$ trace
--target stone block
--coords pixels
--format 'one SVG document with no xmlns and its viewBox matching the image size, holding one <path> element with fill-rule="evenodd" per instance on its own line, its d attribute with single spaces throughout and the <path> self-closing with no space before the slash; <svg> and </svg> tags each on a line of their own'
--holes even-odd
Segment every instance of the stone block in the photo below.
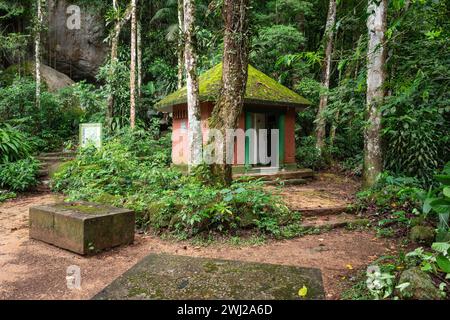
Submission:
<svg viewBox="0 0 450 320">
<path fill-rule="evenodd" d="M 88 254 L 93 254 L 116 246 L 133 243 L 134 239 L 135 219 L 135 215 L 133 211 L 99 204 L 83 202 L 72 202 L 32 207 L 29 211 L 30 231 L 30 238 L 46 242 L 54 245 L 83 255 Z"/>
</svg>

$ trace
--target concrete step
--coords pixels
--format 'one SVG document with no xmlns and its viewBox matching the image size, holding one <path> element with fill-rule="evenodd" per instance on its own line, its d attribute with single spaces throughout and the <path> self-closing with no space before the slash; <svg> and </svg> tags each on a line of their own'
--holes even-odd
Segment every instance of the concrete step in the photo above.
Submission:
<svg viewBox="0 0 450 320">
<path fill-rule="evenodd" d="M 302 185 L 307 183 L 309 181 L 306 179 L 290 179 L 288 180 L 283 180 L 277 181 L 279 180 L 273 180 L 265 181 L 265 184 L 268 185 L 283 185 L 287 186 L 298 185 Z"/>
<path fill-rule="evenodd" d="M 39 184 L 37 185 L 36 190 L 40 192 L 47 192 L 51 190 L 50 187 L 50 180 L 41 180 Z"/>
<path fill-rule="evenodd" d="M 296 207 L 290 208 L 293 212 L 294 211 L 301 213 L 303 216 L 308 217 L 320 217 L 327 216 L 336 215 L 344 213 L 351 213 L 351 210 L 352 211 L 350 206 L 337 206 L 333 207 L 320 207 L 300 208 Z"/>
<path fill-rule="evenodd" d="M 50 152 L 42 153 L 38 156 L 51 157 L 74 157 L 76 156 L 76 152 L 74 151 L 61 151 L 59 152 Z"/>
<path fill-rule="evenodd" d="M 337 228 L 352 227 L 362 227 L 366 226 L 370 224 L 370 220 L 356 215 L 342 213 L 338 215 L 321 217 L 308 217 L 304 218 L 302 223 L 302 227 L 306 229 L 323 229 L 328 230 Z"/>
<path fill-rule="evenodd" d="M 270 181 L 278 179 L 282 180 L 301 179 L 309 179 L 314 177 L 314 172 L 310 169 L 297 169 L 299 170 L 285 171 L 279 171 L 275 173 L 266 173 L 262 172 L 258 173 L 251 173 L 238 174 L 234 175 L 235 178 L 244 176 L 249 177 L 253 177 L 256 179 L 261 179 L 265 181 Z"/>
<path fill-rule="evenodd" d="M 61 162 L 68 161 L 74 159 L 74 157 L 64 156 L 66 157 L 58 156 L 37 156 L 36 159 L 42 162 Z"/>
<path fill-rule="evenodd" d="M 45 177 L 49 175 L 49 170 L 47 169 L 40 169 L 38 172 L 37 177 L 38 175 L 38 179 L 39 178 Z"/>
<path fill-rule="evenodd" d="M 248 173 L 251 174 L 276 174 L 280 172 L 280 168 L 278 167 L 260 167 L 258 168 L 254 168 L 250 169 Z"/>
</svg>

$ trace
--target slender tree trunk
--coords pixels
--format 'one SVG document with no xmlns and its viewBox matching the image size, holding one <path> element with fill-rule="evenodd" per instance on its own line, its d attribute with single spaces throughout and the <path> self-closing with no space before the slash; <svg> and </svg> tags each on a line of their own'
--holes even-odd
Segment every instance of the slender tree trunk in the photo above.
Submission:
<svg viewBox="0 0 450 320">
<path fill-rule="evenodd" d="M 130 48 L 131 52 L 130 75 L 130 126 L 133 130 L 135 128 L 136 112 L 136 55 L 137 33 L 137 17 L 136 13 L 137 3 L 138 0 L 132 0 L 131 3 L 131 44 Z"/>
<path fill-rule="evenodd" d="M 195 48 L 195 0 L 184 0 L 184 28 L 185 50 L 185 61 L 187 80 L 188 123 L 189 167 L 190 171 L 194 167 L 202 163 L 202 158 L 203 142 L 201 126 L 201 113 L 199 99 L 199 86 L 197 72 L 197 54 Z"/>
<path fill-rule="evenodd" d="M 331 68 L 331 63 L 333 43 L 333 29 L 335 24 L 336 18 L 336 0 L 330 0 L 329 5 L 326 27 L 325 34 L 326 42 L 325 55 L 325 59 L 323 69 L 323 74 L 322 85 L 323 89 L 328 91 L 329 87 Z M 328 97 L 328 93 L 321 94 L 319 106 L 316 118 L 316 147 L 321 153 L 325 143 L 325 135 L 326 125 L 324 113 L 327 107 Z"/>
<path fill-rule="evenodd" d="M 177 76 L 178 76 L 177 88 L 180 89 L 183 87 L 183 83 L 184 59 L 183 37 L 184 33 L 184 21 L 183 4 L 183 0 L 178 0 L 178 24 L 179 28 L 178 41 L 177 53 L 178 57 L 178 72 Z"/>
<path fill-rule="evenodd" d="M 41 30 L 43 23 L 42 0 L 37 0 L 37 22 L 35 38 L 35 70 L 36 92 L 35 90 L 36 107 L 40 109 L 41 87 Z"/>
<path fill-rule="evenodd" d="M 137 77 L 137 94 L 139 99 L 139 101 L 142 95 L 142 28 L 141 24 L 140 19 L 139 19 L 137 27 Z"/>
<path fill-rule="evenodd" d="M 212 172 L 217 177 L 218 181 L 226 185 L 230 184 L 232 180 L 232 164 L 227 161 L 227 150 L 231 149 L 235 146 L 227 146 L 226 129 L 236 129 L 244 104 L 244 100 L 248 75 L 249 34 L 249 23 L 248 19 L 249 11 L 249 0 L 225 0 L 223 6 L 223 16 L 225 28 L 224 39 L 223 67 L 222 72 L 222 87 L 210 121 L 211 128 L 220 130 L 224 139 L 218 143 L 217 148 L 222 151 L 222 163 L 212 165 Z M 229 142 L 234 144 L 234 140 Z"/>
<path fill-rule="evenodd" d="M 385 39 L 385 35 L 387 20 L 387 0 L 376 1 L 374 0 L 369 0 L 368 7 L 369 16 L 367 21 L 368 35 L 369 40 L 368 45 L 367 72 L 367 123 L 364 135 L 364 169 L 363 178 L 365 188 L 374 185 L 379 174 L 382 170 L 382 160 L 381 139 L 380 135 L 381 127 L 381 114 L 380 107 L 383 101 L 385 95 L 384 82 L 386 77 L 385 66 L 386 56 Z"/>
<path fill-rule="evenodd" d="M 109 74 L 110 78 L 114 77 L 118 61 L 118 52 L 120 35 L 123 25 L 130 19 L 131 15 L 131 6 L 129 6 L 126 11 L 123 17 L 116 17 L 116 19 L 113 32 L 111 36 L 111 47 L 110 60 L 111 66 Z M 107 99 L 107 119 L 110 125 L 114 114 L 115 97 L 113 90 L 109 95 Z M 113 7 L 117 15 L 119 10 L 118 4 L 118 0 L 113 0 Z"/>
</svg>

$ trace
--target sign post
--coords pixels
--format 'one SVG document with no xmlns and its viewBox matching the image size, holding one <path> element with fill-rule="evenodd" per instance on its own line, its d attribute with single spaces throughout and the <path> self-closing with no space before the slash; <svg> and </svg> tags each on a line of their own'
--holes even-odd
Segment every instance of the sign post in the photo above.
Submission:
<svg viewBox="0 0 450 320">
<path fill-rule="evenodd" d="M 81 147 L 85 147 L 89 145 L 93 145 L 97 148 L 100 148 L 102 144 L 102 124 L 100 123 L 83 123 L 85 124 L 80 124 L 80 131 L 79 135 L 80 139 L 80 145 Z"/>
</svg>

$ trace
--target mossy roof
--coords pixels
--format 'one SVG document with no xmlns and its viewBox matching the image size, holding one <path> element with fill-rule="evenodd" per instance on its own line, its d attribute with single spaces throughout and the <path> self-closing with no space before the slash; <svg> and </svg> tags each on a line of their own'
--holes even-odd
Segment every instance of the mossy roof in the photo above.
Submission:
<svg viewBox="0 0 450 320">
<path fill-rule="evenodd" d="M 262 72 L 249 65 L 248 72 L 248 78 L 245 99 L 245 103 L 277 106 L 282 107 L 290 106 L 297 107 L 305 106 L 311 104 L 308 100 L 299 95 L 293 91 L 282 85 Z M 199 78 L 199 97 L 201 102 L 210 101 L 215 102 L 218 96 L 221 87 L 222 73 L 222 63 L 203 73 Z M 157 103 L 157 108 L 162 111 L 170 111 L 171 107 L 175 105 L 187 103 L 187 89 L 184 87 L 179 90 L 167 96 Z"/>
</svg>

